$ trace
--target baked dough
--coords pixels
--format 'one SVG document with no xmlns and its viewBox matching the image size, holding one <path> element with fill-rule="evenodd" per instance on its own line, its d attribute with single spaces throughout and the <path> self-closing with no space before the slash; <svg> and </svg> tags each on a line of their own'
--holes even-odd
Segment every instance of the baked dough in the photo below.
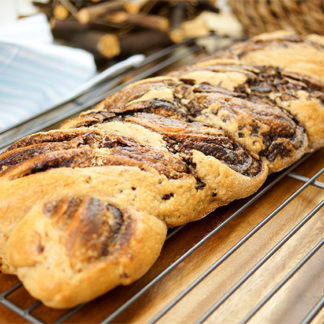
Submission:
<svg viewBox="0 0 324 324">
<path fill-rule="evenodd" d="M 323 74 L 320 62 L 324 62 L 322 37 L 302 38 L 284 32 L 260 36 L 184 69 L 162 76 L 139 81 L 108 97 L 93 109 L 83 113 L 78 117 L 65 122 L 60 129 L 28 136 L 11 145 L 0 157 L 0 261 L 2 272 L 16 274 L 30 293 L 52 308 L 68 308 L 90 300 L 119 285 L 129 284 L 144 274 L 158 258 L 166 236 L 167 228 L 200 219 L 216 208 L 252 194 L 263 184 L 268 174 L 286 168 L 306 153 L 324 145 Z"/>
</svg>

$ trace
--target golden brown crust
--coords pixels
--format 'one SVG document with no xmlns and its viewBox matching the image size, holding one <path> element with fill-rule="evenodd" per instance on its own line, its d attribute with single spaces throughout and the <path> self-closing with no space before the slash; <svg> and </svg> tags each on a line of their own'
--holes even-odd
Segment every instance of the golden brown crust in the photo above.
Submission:
<svg viewBox="0 0 324 324">
<path fill-rule="evenodd" d="M 46 305 L 61 308 L 71 307 L 100 295 L 120 284 L 126 285 L 132 282 L 144 274 L 159 255 L 166 233 L 166 226 L 163 222 L 152 216 L 129 209 L 121 210 L 108 203 L 93 197 L 65 197 L 59 200 L 49 201 L 35 205 L 15 228 L 12 233 L 7 244 L 6 259 L 32 295 L 42 300 Z"/>
<path fill-rule="evenodd" d="M 314 36 L 302 39 L 288 33 L 275 33 L 257 37 L 246 43 L 237 45 L 219 55 L 165 76 L 139 81 L 108 97 L 94 108 L 64 123 L 60 129 L 28 136 L 14 143 L 0 158 L 0 264 L 3 272 L 17 274 L 31 294 L 51 307 L 62 308 L 71 307 L 100 295 L 120 284 L 129 284 L 145 273 L 158 257 L 166 235 L 166 228 L 202 218 L 213 209 L 254 193 L 263 183 L 270 172 L 278 171 L 290 165 L 306 152 L 324 146 L 324 130 L 323 93 L 324 71 L 319 63 L 323 58 L 322 39 Z"/>
<path fill-rule="evenodd" d="M 298 36 L 292 33 L 285 31 L 259 35 L 244 43 L 233 46 L 227 53 L 227 58 L 237 58 L 242 62 L 249 64 L 272 66 L 280 67 L 286 71 L 308 76 L 318 80 L 324 84 L 324 67 L 322 63 L 324 59 L 324 50 L 321 36 L 316 37 Z"/>
<path fill-rule="evenodd" d="M 214 59 L 201 62 L 192 67 L 195 70 L 212 70 L 215 74 L 225 72 L 230 73 L 233 71 L 239 71 L 242 75 L 246 76 L 246 80 L 235 87 L 232 91 L 226 93 L 232 97 L 247 100 L 253 105 L 257 103 L 269 110 L 269 106 L 272 110 L 276 107 L 280 108 L 284 114 L 296 124 L 304 129 L 307 134 L 308 144 L 305 149 L 308 150 L 314 150 L 323 146 L 324 142 L 324 108 L 323 104 L 324 86 L 319 80 L 313 78 L 306 74 L 288 72 L 277 67 L 273 66 L 248 65 L 236 59 Z M 224 84 L 220 85 L 223 90 L 228 90 Z"/>
</svg>

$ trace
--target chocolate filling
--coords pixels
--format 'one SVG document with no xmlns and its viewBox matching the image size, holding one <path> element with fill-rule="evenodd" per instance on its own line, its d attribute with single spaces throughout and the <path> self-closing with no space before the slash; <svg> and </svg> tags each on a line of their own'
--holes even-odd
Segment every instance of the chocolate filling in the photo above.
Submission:
<svg viewBox="0 0 324 324">
<path fill-rule="evenodd" d="M 256 176 L 261 170 L 261 162 L 254 158 L 238 144 L 233 141 L 223 133 L 213 134 L 216 131 L 211 128 L 206 127 L 199 123 L 188 124 L 183 122 L 150 114 L 141 113 L 127 119 L 129 121 L 139 124 L 163 135 L 164 140 L 168 143 L 169 150 L 173 153 L 179 153 L 180 156 L 187 155 L 193 150 L 197 150 L 209 156 L 212 156 L 225 163 L 231 168 L 244 175 L 251 176 Z"/>
<path fill-rule="evenodd" d="M 317 98 L 321 99 L 323 96 L 323 86 L 311 78 L 292 73 L 284 72 L 278 68 L 272 67 L 259 67 L 259 70 L 254 77 L 250 78 L 243 84 L 235 88 L 235 92 L 245 95 L 250 100 L 259 100 L 261 99 L 272 104 L 276 104 L 277 102 L 274 98 L 278 98 L 282 101 L 293 100 L 297 99 L 297 91 L 302 90 L 308 93 L 311 98 Z"/>
<path fill-rule="evenodd" d="M 69 254 L 73 255 L 73 262 L 76 266 L 80 262 L 88 262 L 97 260 L 99 258 L 106 257 L 114 253 L 123 247 L 128 241 L 132 231 L 133 225 L 133 220 L 131 216 L 123 214 L 121 210 L 110 204 L 96 198 L 90 197 L 83 198 L 81 197 L 68 197 L 57 201 L 47 202 L 44 206 L 43 211 L 46 216 L 51 218 L 52 224 L 61 231 L 64 238 L 66 250 Z"/>
<path fill-rule="evenodd" d="M 8 151 L 19 148 L 24 147 L 35 145 L 43 143 L 64 142 L 70 141 L 76 138 L 82 138 L 83 140 L 91 138 L 91 136 L 95 136 L 95 132 L 87 130 L 78 129 L 76 130 L 62 131 L 60 130 L 52 131 L 45 133 L 39 133 L 29 136 L 23 138 L 10 146 L 7 150 Z"/>
<path fill-rule="evenodd" d="M 41 145 L 37 155 L 35 152 L 23 155 L 23 152 L 12 151 L 11 155 L 20 154 L 23 156 L 13 157 L 11 167 L 7 167 L 1 174 L 11 173 L 13 179 L 45 171 L 51 169 L 65 167 L 77 168 L 94 167 L 110 165 L 116 165 L 135 166 L 147 171 L 154 169 L 163 174 L 169 178 L 176 179 L 186 175 L 187 166 L 181 159 L 172 155 L 149 146 L 143 145 L 138 143 L 131 138 L 111 134 L 96 138 L 92 144 L 95 149 L 87 145 L 83 145 L 75 149 L 71 147 L 70 143 L 65 143 L 64 147 L 61 142 L 57 145 Z M 20 169 L 15 171 L 15 167 Z"/>
<path fill-rule="evenodd" d="M 172 193 L 168 194 L 165 194 L 162 198 L 162 200 L 168 200 L 172 198 L 173 196 L 174 198 L 174 194 Z"/>
</svg>

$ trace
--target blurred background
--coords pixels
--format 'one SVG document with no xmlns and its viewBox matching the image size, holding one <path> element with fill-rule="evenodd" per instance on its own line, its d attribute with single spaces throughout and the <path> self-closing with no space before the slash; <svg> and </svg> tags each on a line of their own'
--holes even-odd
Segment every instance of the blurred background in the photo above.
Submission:
<svg viewBox="0 0 324 324">
<path fill-rule="evenodd" d="M 93 54 L 98 68 L 101 69 L 135 53 L 150 54 L 173 43 L 178 43 L 190 38 L 205 37 L 203 44 L 209 50 L 228 45 L 228 41 L 222 44 L 214 39 L 206 39 L 208 35 L 218 35 L 236 39 L 254 35 L 263 32 L 281 29 L 294 30 L 299 33 L 316 33 L 323 34 L 324 1 L 318 0 L 305 1 L 297 0 L 287 0 L 283 1 L 273 0 L 44 0 L 40 1 L 24 0 L 0 1 L 0 23 L 5 24 L 19 18 L 28 16 L 41 12 L 47 16 L 55 41 L 61 44 L 85 49 Z"/>
<path fill-rule="evenodd" d="M 226 1 L 202 0 L 118 0 L 56 0 L 44 1 L 16 0 L 10 1 L 0 0 L 0 23 L 5 24 L 16 19 L 32 15 L 40 12 L 46 15 L 54 38 L 57 43 L 84 49 L 93 54 L 98 68 L 101 69 L 133 54 L 142 53 L 147 55 L 157 51 L 173 43 L 179 43 L 187 39 L 212 35 L 221 35 L 229 38 L 240 38 L 242 34 L 242 28 L 237 18 L 232 15 Z M 211 50 L 216 46 L 211 39 L 204 39 L 204 46 Z"/>
</svg>

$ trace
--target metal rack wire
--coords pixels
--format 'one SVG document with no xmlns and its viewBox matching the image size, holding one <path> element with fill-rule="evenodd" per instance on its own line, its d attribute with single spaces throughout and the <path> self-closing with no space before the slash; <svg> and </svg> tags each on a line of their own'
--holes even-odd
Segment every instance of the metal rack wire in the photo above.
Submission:
<svg viewBox="0 0 324 324">
<path fill-rule="evenodd" d="M 120 74 L 115 74 L 110 78 L 102 80 L 99 84 L 84 92 L 84 94 L 63 103 L 55 106 L 46 111 L 28 119 L 12 127 L 0 132 L 0 152 L 21 137 L 28 135 L 50 126 L 86 109 L 88 109 L 102 100 L 109 95 L 117 91 L 131 83 L 155 74 L 165 68 L 182 59 L 188 55 L 188 50 L 191 54 L 199 51 L 200 47 L 194 44 L 194 40 L 188 40 L 183 43 L 172 45 L 164 49 L 149 56 L 139 64 L 133 68 L 138 69 L 147 66 L 149 63 L 156 62 L 155 66 L 146 68 L 146 69 L 127 82 L 123 82 L 128 70 L 122 70 Z"/>
<path fill-rule="evenodd" d="M 236 210 L 228 217 L 162 271 L 124 303 L 116 309 L 106 318 L 101 322 L 102 324 L 111 323 L 115 320 L 150 289 L 200 247 L 210 239 L 230 222 L 253 204 L 257 203 L 260 198 L 281 181 L 289 177 L 301 182 L 303 184 L 285 200 L 277 206 L 243 237 L 218 259 L 153 317 L 149 323 L 155 323 L 159 320 L 166 314 L 194 288 L 216 269 L 265 225 L 277 216 L 279 212 L 295 199 L 302 191 L 311 186 L 324 190 L 324 183 L 318 180 L 320 176 L 324 173 L 324 168 L 317 172 L 310 178 L 292 172 L 311 155 L 306 155 L 299 161 L 286 170 L 280 173 L 246 201 L 243 205 Z M 224 295 L 213 304 L 201 318 L 195 319 L 197 323 L 203 323 L 240 287 L 287 242 L 313 217 L 321 210 L 324 205 L 324 199 L 296 225 L 276 244 L 227 291 Z M 262 300 L 247 312 L 246 318 L 242 318 L 242 323 L 247 323 L 308 261 L 308 260 L 324 246 L 324 238 L 322 238 L 282 279 L 273 289 L 266 293 Z M 24 309 L 16 304 L 8 298 L 11 294 L 22 286 L 19 282 L 0 294 L 0 303 L 30 322 L 35 323 L 46 323 L 31 313 L 42 304 L 38 301 Z M 184 54 L 169 57 L 168 55 L 176 50 L 178 46 L 173 46 L 156 55 L 147 59 L 145 63 L 151 62 L 157 59 L 164 58 L 164 60 L 152 68 L 146 70 L 136 77 L 136 79 L 146 77 L 179 60 Z M 305 316 L 303 324 L 310 323 L 317 314 L 324 306 L 324 295 Z M 54 324 L 60 324 L 67 320 L 74 314 L 84 307 L 84 303 L 66 313 L 54 322 Z M 167 240 L 176 235 L 186 226 L 183 226 L 170 231 Z M 198 47 L 192 44 L 187 44 L 191 51 L 197 51 Z M 79 103 L 74 111 L 84 109 L 85 104 Z M 91 99 L 92 102 L 101 100 L 102 94 Z M 56 119 L 51 121 L 52 123 L 57 121 Z M 31 133 L 36 129 L 30 129 Z M 119 87 L 111 91 L 118 90 Z"/>
</svg>

